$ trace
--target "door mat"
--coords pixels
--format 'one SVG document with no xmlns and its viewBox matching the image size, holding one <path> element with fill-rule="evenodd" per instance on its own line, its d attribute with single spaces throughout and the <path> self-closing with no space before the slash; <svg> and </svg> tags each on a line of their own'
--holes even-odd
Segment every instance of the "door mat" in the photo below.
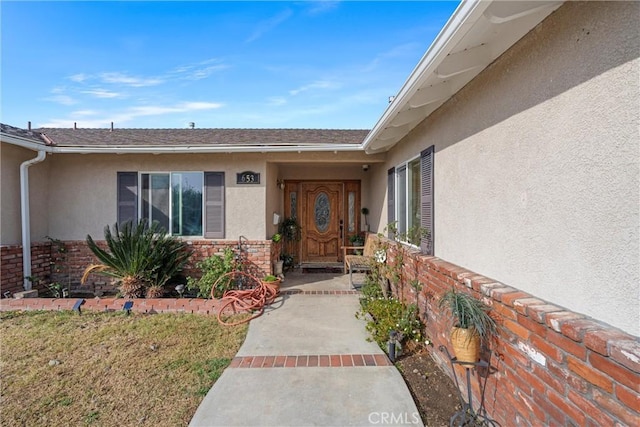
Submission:
<svg viewBox="0 0 640 427">
<path fill-rule="evenodd" d="M 307 273 L 343 273 L 343 269 L 342 267 L 334 266 L 303 266 L 302 268 L 302 272 L 306 274 Z"/>
</svg>

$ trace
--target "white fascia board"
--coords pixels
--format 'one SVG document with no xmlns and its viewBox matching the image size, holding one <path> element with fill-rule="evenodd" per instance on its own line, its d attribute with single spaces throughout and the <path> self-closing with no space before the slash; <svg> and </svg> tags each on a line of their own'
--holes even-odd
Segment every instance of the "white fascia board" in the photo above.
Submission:
<svg viewBox="0 0 640 427">
<path fill-rule="evenodd" d="M 50 147 L 41 143 L 37 143 L 32 140 L 16 136 L 4 133 L 0 134 L 0 140 L 3 142 L 18 146 L 29 149 L 35 151 L 43 151 L 47 152 Z"/>
<path fill-rule="evenodd" d="M 471 26 L 480 18 L 493 1 L 489 0 L 463 0 L 445 25 L 395 97 L 371 131 L 366 137 L 361 146 L 366 150 L 386 128 L 390 126 L 391 122 L 410 100 L 411 96 L 416 92 L 423 82 L 440 64 L 468 31 Z"/>
<path fill-rule="evenodd" d="M 345 152 L 362 151 L 361 145 L 348 144 L 337 144 L 333 145 L 329 144 L 313 146 L 202 146 L 117 146 L 111 146 L 107 147 L 101 146 L 39 146 L 35 144 L 28 145 L 23 143 L 15 144 L 37 151 L 45 151 L 49 153 L 70 154 L 175 154 L 197 153 L 199 154 L 210 153 L 232 153 L 301 152 L 332 152 L 336 151 Z"/>
</svg>

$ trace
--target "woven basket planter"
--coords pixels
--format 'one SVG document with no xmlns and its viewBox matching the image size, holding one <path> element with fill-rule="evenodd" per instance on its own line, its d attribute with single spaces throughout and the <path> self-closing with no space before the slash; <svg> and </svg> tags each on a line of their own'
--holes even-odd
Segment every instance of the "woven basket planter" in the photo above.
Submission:
<svg viewBox="0 0 640 427">
<path fill-rule="evenodd" d="M 475 363 L 479 360 L 480 348 L 480 337 L 476 331 L 472 329 L 466 329 L 455 327 L 453 327 L 451 333 L 451 341 L 454 354 L 459 362 L 471 363 Z"/>
</svg>

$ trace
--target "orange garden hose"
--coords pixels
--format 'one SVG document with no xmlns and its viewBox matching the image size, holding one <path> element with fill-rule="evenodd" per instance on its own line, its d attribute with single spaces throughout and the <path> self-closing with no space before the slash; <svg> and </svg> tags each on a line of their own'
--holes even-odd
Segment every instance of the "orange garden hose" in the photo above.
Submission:
<svg viewBox="0 0 640 427">
<path fill-rule="evenodd" d="M 221 305 L 218 312 L 217 317 L 220 324 L 228 326 L 235 326 L 247 322 L 258 317 L 263 314 L 265 305 L 270 304 L 274 301 L 278 293 L 277 287 L 268 285 L 254 276 L 242 271 L 234 271 L 223 275 L 214 283 L 212 290 L 212 298 L 214 298 L 214 292 L 219 282 L 223 280 L 230 280 L 235 281 L 240 280 L 245 283 L 245 289 L 233 289 L 226 291 L 221 299 Z M 251 317 L 235 322 L 226 322 L 221 318 L 226 309 L 230 309 L 233 313 L 246 312 L 254 313 Z"/>
</svg>

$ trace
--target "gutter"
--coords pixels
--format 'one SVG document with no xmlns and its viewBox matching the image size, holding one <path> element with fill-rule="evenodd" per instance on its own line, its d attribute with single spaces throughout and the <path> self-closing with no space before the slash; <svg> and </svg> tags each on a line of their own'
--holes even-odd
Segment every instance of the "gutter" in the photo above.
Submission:
<svg viewBox="0 0 640 427">
<path fill-rule="evenodd" d="M 32 284 L 28 278 L 31 276 L 31 247 L 30 224 L 29 199 L 29 179 L 28 170 L 31 165 L 39 163 L 45 160 L 46 154 L 45 150 L 39 149 L 36 157 L 30 160 L 23 162 L 20 166 L 21 222 L 22 227 L 23 279 L 23 286 L 25 290 L 31 290 Z"/>
<path fill-rule="evenodd" d="M 250 153 L 273 152 L 345 152 L 362 151 L 362 144 L 341 144 L 301 145 L 290 144 L 266 145 L 226 145 L 204 146 L 108 146 L 101 145 L 93 146 L 62 146 L 46 145 L 3 134 L 3 141 L 18 146 L 36 151 L 43 151 L 47 153 L 74 154 L 140 154 L 144 153 L 155 154 L 169 153 L 176 154 L 197 153 L 201 154 L 208 153 Z"/>
<path fill-rule="evenodd" d="M 227 145 L 205 146 L 97 146 L 72 147 L 66 146 L 47 147 L 47 151 L 53 153 L 73 153 L 77 154 L 110 153 L 120 154 L 141 153 L 163 154 L 164 153 L 180 154 L 195 153 L 255 153 L 278 152 L 307 152 L 362 151 L 362 146 L 359 144 L 325 144 L 316 146 L 296 145 L 291 145 L 287 146 L 277 145 Z"/>
</svg>

